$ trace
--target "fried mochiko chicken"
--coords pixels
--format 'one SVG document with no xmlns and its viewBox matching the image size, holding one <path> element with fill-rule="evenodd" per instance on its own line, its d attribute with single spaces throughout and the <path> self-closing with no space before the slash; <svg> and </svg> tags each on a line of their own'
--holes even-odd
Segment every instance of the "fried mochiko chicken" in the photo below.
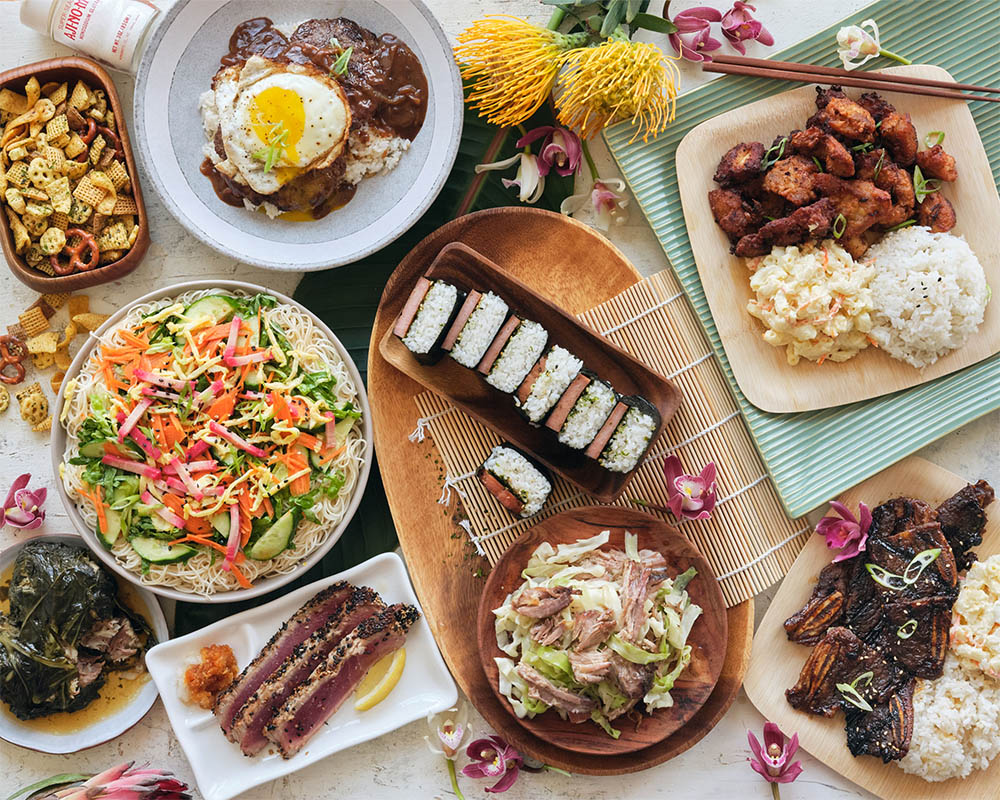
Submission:
<svg viewBox="0 0 1000 800">
<path fill-rule="evenodd" d="M 876 121 L 863 106 L 847 97 L 839 87 L 834 86 L 827 89 L 817 88 L 816 104 L 819 111 L 812 119 L 822 128 L 842 138 L 860 142 L 870 142 L 874 140 L 876 129 Z"/>
<path fill-rule="evenodd" d="M 812 159 L 799 155 L 793 155 L 776 162 L 764 177 L 763 189 L 782 197 L 794 206 L 802 206 L 812 202 L 817 197 L 813 185 L 813 179 L 819 171 Z"/>
<path fill-rule="evenodd" d="M 728 189 L 718 189 L 710 191 L 708 197 L 711 210 L 716 222 L 734 242 L 757 229 L 761 221 L 760 216 L 754 213 L 738 192 Z"/>
<path fill-rule="evenodd" d="M 925 178 L 932 178 L 948 182 L 954 182 L 958 176 L 956 165 L 954 157 L 944 151 L 940 143 L 927 150 L 921 151 L 916 154 L 916 162 Z"/>
<path fill-rule="evenodd" d="M 956 216 L 952 204 L 937 191 L 926 196 L 917 209 L 917 224 L 927 227 L 933 232 L 948 232 L 956 225 Z"/>
<path fill-rule="evenodd" d="M 813 177 L 813 185 L 820 194 L 831 199 L 836 209 L 836 213 L 844 216 L 846 223 L 843 233 L 844 237 L 852 237 L 862 233 L 878 222 L 879 218 L 890 210 L 891 202 L 890 194 L 869 181 L 861 180 L 847 181 L 824 172 Z"/>
<path fill-rule="evenodd" d="M 855 165 L 852 155 L 843 144 L 831 135 L 816 127 L 810 127 L 803 131 L 795 131 L 790 135 L 789 146 L 793 152 L 822 160 L 826 171 L 839 177 L 852 177 L 855 172 Z"/>
<path fill-rule="evenodd" d="M 714 175 L 714 180 L 722 186 L 731 186 L 747 182 L 760 175 L 765 149 L 761 142 L 743 142 L 730 149 L 721 160 Z"/>
</svg>

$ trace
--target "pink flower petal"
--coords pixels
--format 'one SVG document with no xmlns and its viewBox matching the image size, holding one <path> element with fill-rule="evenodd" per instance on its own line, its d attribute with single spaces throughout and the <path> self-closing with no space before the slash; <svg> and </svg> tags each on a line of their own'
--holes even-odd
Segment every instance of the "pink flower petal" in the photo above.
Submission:
<svg viewBox="0 0 1000 800">
<path fill-rule="evenodd" d="M 6 509 L 12 506 L 16 492 L 26 487 L 32 474 L 26 473 L 17 477 L 12 484 L 2 508 Z"/>
</svg>

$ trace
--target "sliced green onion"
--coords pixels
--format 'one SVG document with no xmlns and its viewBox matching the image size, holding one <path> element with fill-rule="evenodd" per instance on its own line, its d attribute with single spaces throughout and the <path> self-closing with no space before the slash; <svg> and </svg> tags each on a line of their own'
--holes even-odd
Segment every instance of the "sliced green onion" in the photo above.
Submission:
<svg viewBox="0 0 1000 800">
<path fill-rule="evenodd" d="M 783 137 L 777 144 L 773 145 L 765 152 L 761 167 L 762 172 L 766 171 L 778 161 L 782 158 L 789 137 Z M 772 154 L 774 154 L 772 159 Z"/>
<path fill-rule="evenodd" d="M 877 162 L 873 172 L 873 182 L 877 180 L 885 160 L 885 150 L 882 150 L 878 162 Z"/>
<path fill-rule="evenodd" d="M 926 179 L 923 174 L 919 166 L 915 166 L 914 169 L 913 181 L 916 201 L 920 203 L 929 195 L 938 191 L 941 186 L 941 181 L 937 179 Z"/>
<path fill-rule="evenodd" d="M 941 548 L 931 548 L 923 551 L 917 554 L 909 563 L 903 574 L 902 579 L 905 584 L 910 585 L 914 584 L 919 578 L 924 570 L 938 558 L 941 553 Z"/>
<path fill-rule="evenodd" d="M 817 157 L 813 156 L 812 159 L 815 164 L 821 173 L 824 171 L 822 164 Z"/>
<path fill-rule="evenodd" d="M 335 61 L 331 71 L 333 75 L 341 76 L 347 73 L 349 61 L 353 52 L 353 47 L 349 47 L 343 51 L 336 61 Z"/>
<path fill-rule="evenodd" d="M 847 219 L 841 212 L 833 221 L 832 229 L 835 238 L 841 238 L 845 231 L 847 226 Z"/>
<path fill-rule="evenodd" d="M 836 684 L 836 688 L 845 700 L 863 711 L 869 712 L 873 710 L 871 706 L 858 691 L 857 687 L 860 682 L 864 681 L 864 685 L 860 688 L 865 688 L 870 685 L 874 677 L 874 673 L 870 670 L 859 675 L 850 684 L 842 683 Z"/>
<path fill-rule="evenodd" d="M 916 224 L 916 220 L 912 219 L 909 219 L 890 227 L 886 229 L 886 232 L 890 232 L 908 227 Z"/>
<path fill-rule="evenodd" d="M 870 142 L 865 142 L 851 147 L 852 152 L 868 152 L 874 148 L 874 144 Z"/>
<path fill-rule="evenodd" d="M 926 134 L 924 139 L 925 147 L 930 148 L 942 144 L 945 138 L 945 133 L 939 130 L 937 131 L 932 131 Z"/>
<path fill-rule="evenodd" d="M 898 638 L 905 640 L 910 638 L 915 632 L 917 630 L 918 624 L 917 620 L 913 619 L 909 619 L 902 625 L 898 628 L 896 634 Z"/>
<path fill-rule="evenodd" d="M 874 581 L 880 585 L 890 590 L 897 591 L 904 589 L 907 585 L 904 581 L 902 576 L 888 571 L 877 565 L 868 563 L 864 566 Z"/>
</svg>

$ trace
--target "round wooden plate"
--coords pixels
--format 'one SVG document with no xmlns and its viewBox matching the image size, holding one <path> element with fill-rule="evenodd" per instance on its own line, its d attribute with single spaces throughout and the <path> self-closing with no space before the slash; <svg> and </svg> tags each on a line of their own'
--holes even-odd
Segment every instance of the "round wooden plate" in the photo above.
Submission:
<svg viewBox="0 0 1000 800">
<path fill-rule="evenodd" d="M 419 445 L 407 441 L 418 414 L 413 398 L 424 389 L 384 361 L 376 346 L 398 314 L 413 283 L 446 244 L 459 240 L 491 259 L 574 315 L 616 296 L 641 278 L 621 252 L 595 230 L 557 214 L 519 206 L 480 211 L 448 222 L 417 245 L 400 264 L 386 286 L 371 335 L 367 376 L 381 476 L 410 574 L 437 643 L 456 681 L 491 727 L 519 750 L 554 766 L 580 774 L 611 775 L 642 770 L 671 759 L 700 741 L 728 710 L 738 694 L 747 665 L 753 633 L 753 600 L 728 609 L 729 645 L 720 679 L 710 698 L 687 725 L 664 740 L 637 753 L 597 758 L 564 750 L 522 729 L 497 699 L 480 665 L 475 631 L 478 603 L 489 567 L 483 560 L 469 560 L 467 537 L 452 521 L 450 511 L 435 503 L 441 489 L 439 457 L 431 439 Z"/>
<path fill-rule="evenodd" d="M 489 684 L 502 704 L 519 724 L 535 735 L 567 750 L 592 755 L 609 755 L 635 752 L 663 740 L 686 724 L 710 696 L 721 674 L 727 646 L 727 623 L 724 599 L 711 567 L 701 554 L 677 529 L 648 514 L 619 507 L 591 506 L 571 510 L 549 517 L 527 531 L 509 547 L 491 572 L 480 599 L 477 624 L 480 659 Z M 530 719 L 516 717 L 506 697 L 499 693 L 499 674 L 495 658 L 505 656 L 496 643 L 493 609 L 502 605 L 508 595 L 523 583 L 521 573 L 534 550 L 545 541 L 556 547 L 590 537 L 606 530 L 610 532 L 609 543 L 602 548 L 624 550 L 625 532 L 637 534 L 639 548 L 661 552 L 667 560 L 667 570 L 672 578 L 693 566 L 698 574 L 687 586 L 692 601 L 702 607 L 703 613 L 694 624 L 688 639 L 692 649 L 691 662 L 678 679 L 671 694 L 675 704 L 644 717 L 638 727 L 624 718 L 614 725 L 622 734 L 615 740 L 593 723 L 574 724 L 551 710 Z"/>
</svg>

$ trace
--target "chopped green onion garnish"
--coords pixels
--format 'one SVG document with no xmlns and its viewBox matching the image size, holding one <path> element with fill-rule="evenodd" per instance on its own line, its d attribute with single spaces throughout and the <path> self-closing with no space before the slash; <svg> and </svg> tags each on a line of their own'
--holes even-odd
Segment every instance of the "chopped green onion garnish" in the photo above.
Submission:
<svg viewBox="0 0 1000 800">
<path fill-rule="evenodd" d="M 905 584 L 910 585 L 914 584 L 919 578 L 923 571 L 941 555 L 941 548 L 934 548 L 925 550 L 917 554 L 909 563 L 903 574 L 902 579 Z"/>
<path fill-rule="evenodd" d="M 915 194 L 915 198 L 918 203 L 922 202 L 928 195 L 936 192 L 940 189 L 941 183 L 938 179 L 925 179 L 919 166 L 915 166 L 914 169 L 913 181 Z"/>
<path fill-rule="evenodd" d="M 902 229 L 916 224 L 916 221 L 913 219 L 909 219 L 890 227 L 886 229 L 886 232 L 889 232 Z"/>
<path fill-rule="evenodd" d="M 836 688 L 841 694 L 845 700 L 863 711 L 869 712 L 873 710 L 871 706 L 861 695 L 856 687 L 859 682 L 865 681 L 863 689 L 870 685 L 874 676 L 874 672 L 868 671 L 857 676 L 850 684 L 842 683 L 836 684 Z"/>
<path fill-rule="evenodd" d="M 915 632 L 918 626 L 918 622 L 914 619 L 910 619 L 898 628 L 896 634 L 898 638 L 905 640 L 910 638 Z"/>
<path fill-rule="evenodd" d="M 868 563 L 864 566 L 875 582 L 888 589 L 898 591 L 905 588 L 907 584 L 904 581 L 902 576 L 891 572 L 875 564 Z"/>
<path fill-rule="evenodd" d="M 937 145 L 942 144 L 945 138 L 945 133 L 942 131 L 931 131 L 925 135 L 924 143 L 927 148 L 931 148 Z"/>
<path fill-rule="evenodd" d="M 843 213 L 839 213 L 833 222 L 832 229 L 835 238 L 841 238 L 845 231 L 847 226 L 847 220 Z"/>
<path fill-rule="evenodd" d="M 773 145 L 765 152 L 761 167 L 761 172 L 766 171 L 778 161 L 782 158 L 786 145 L 788 141 L 788 137 L 783 137 L 777 144 Z M 774 154 L 772 159 L 772 154 Z"/>
<path fill-rule="evenodd" d="M 874 148 L 874 144 L 870 142 L 865 142 L 851 147 L 852 152 L 860 152 L 864 153 Z"/>
<path fill-rule="evenodd" d="M 819 170 L 820 172 L 824 172 L 822 164 L 817 157 L 813 156 L 812 159 L 815 164 Z"/>
<path fill-rule="evenodd" d="M 885 156 L 885 150 L 883 150 L 880 155 L 878 162 L 877 162 L 873 172 L 873 182 L 877 180 L 884 162 Z"/>
<path fill-rule="evenodd" d="M 347 73 L 349 61 L 353 52 L 353 47 L 349 47 L 345 49 L 334 63 L 331 72 L 335 75 L 341 76 Z"/>
</svg>

